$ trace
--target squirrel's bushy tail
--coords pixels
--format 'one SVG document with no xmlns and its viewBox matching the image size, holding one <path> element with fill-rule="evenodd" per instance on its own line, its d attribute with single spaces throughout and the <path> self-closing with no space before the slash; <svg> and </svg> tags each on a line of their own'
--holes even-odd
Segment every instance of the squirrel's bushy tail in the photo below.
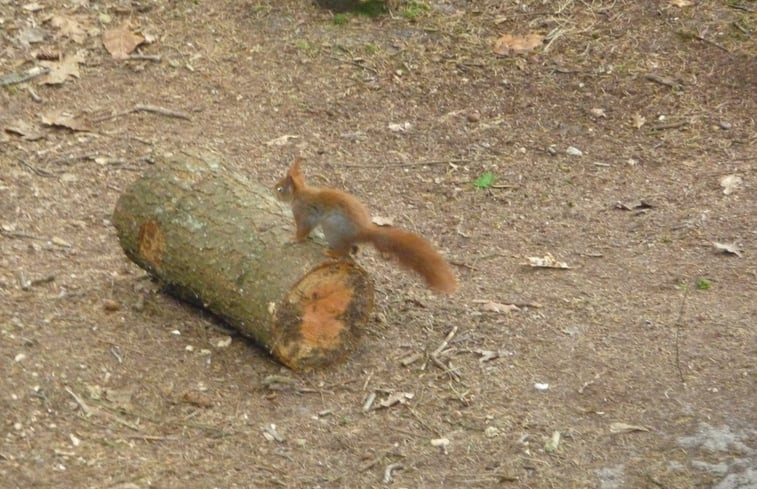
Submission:
<svg viewBox="0 0 757 489">
<path fill-rule="evenodd" d="M 411 232 L 392 227 L 374 226 L 368 231 L 363 233 L 362 240 L 372 243 L 379 252 L 388 253 L 396 257 L 401 265 L 416 272 L 423 277 L 430 288 L 440 292 L 451 293 L 456 289 L 457 283 L 454 273 L 449 265 L 445 260 L 427 240 Z"/>
</svg>

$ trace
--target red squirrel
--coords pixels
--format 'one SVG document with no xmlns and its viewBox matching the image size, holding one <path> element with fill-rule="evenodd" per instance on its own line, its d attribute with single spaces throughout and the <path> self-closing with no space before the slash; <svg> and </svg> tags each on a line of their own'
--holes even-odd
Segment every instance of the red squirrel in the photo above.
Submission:
<svg viewBox="0 0 757 489">
<path fill-rule="evenodd" d="M 377 225 L 373 223 L 368 209 L 354 196 L 336 189 L 315 187 L 307 185 L 297 158 L 285 176 L 276 183 L 275 190 L 280 201 L 290 202 L 295 220 L 296 228 L 295 242 L 302 242 L 316 226 L 320 225 L 329 246 L 328 255 L 337 258 L 348 257 L 358 243 L 369 242 L 382 254 L 387 253 L 396 257 L 401 265 L 416 272 L 423 277 L 430 288 L 438 292 L 451 293 L 456 289 L 457 284 L 455 276 L 450 266 L 427 240 L 411 232 L 397 228 Z"/>
</svg>

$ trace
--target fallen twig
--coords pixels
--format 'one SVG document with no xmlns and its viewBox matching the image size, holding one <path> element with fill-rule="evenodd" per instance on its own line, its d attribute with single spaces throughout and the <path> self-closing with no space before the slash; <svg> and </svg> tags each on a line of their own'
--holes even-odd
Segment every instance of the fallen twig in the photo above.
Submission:
<svg viewBox="0 0 757 489">
<path fill-rule="evenodd" d="M 0 86 L 6 86 L 21 83 L 45 74 L 49 73 L 50 69 L 42 66 L 35 66 L 24 71 L 11 73 L 0 77 Z"/>
<path fill-rule="evenodd" d="M 478 270 L 475 266 L 465 263 L 458 261 L 452 260 L 448 260 L 449 263 L 453 265 L 468 269 L 469 270 Z"/>
<path fill-rule="evenodd" d="M 386 467 L 384 472 L 383 483 L 388 484 L 392 482 L 392 476 L 393 472 L 397 470 L 401 470 L 404 466 L 400 463 L 394 463 L 387 466 Z"/>
<path fill-rule="evenodd" d="M 362 406 L 362 411 L 366 412 L 371 410 L 376 397 L 376 393 L 375 391 L 371 391 L 368 395 Z"/>
<path fill-rule="evenodd" d="M 88 417 L 97 412 L 93 408 L 89 407 L 80 397 L 69 388 L 65 386 L 64 390 L 72 397 L 82 410 L 86 414 L 84 415 Z"/>
<path fill-rule="evenodd" d="M 729 6 L 731 8 L 745 11 L 751 13 L 755 11 L 754 9 L 749 9 L 746 5 L 742 5 L 733 3 L 730 3 Z"/>
<path fill-rule="evenodd" d="M 725 52 L 730 53 L 730 50 L 723 46 L 717 43 L 698 34 L 695 34 L 694 37 L 699 40 L 707 44 L 709 44 Z"/>
<path fill-rule="evenodd" d="M 751 32 L 745 27 L 740 23 L 738 21 L 734 21 L 733 23 L 732 21 L 732 25 L 739 30 L 744 34 L 749 35 L 751 35 Z"/>
<path fill-rule="evenodd" d="M 30 96 L 34 102 L 39 103 L 43 102 L 43 100 L 34 90 L 30 85 L 27 89 L 27 90 Z"/>
<path fill-rule="evenodd" d="M 129 439 L 134 439 L 146 441 L 174 441 L 179 439 L 178 437 L 174 436 L 146 435 L 148 434 L 129 434 L 122 437 Z"/>
<path fill-rule="evenodd" d="M 97 123 L 120 117 L 134 112 L 134 109 L 124 111 L 120 112 L 115 112 L 97 117 L 92 118 L 91 121 L 93 123 Z"/>
<path fill-rule="evenodd" d="M 437 349 L 431 354 L 432 357 L 436 357 L 447 347 L 449 342 L 454 336 L 458 332 L 458 327 L 454 326 Z"/>
<path fill-rule="evenodd" d="M 86 418 L 95 415 L 100 415 L 114 421 L 135 431 L 141 431 L 140 427 L 109 412 L 96 408 L 91 407 L 87 404 L 75 393 L 70 388 L 64 387 L 65 391 L 73 398 L 85 414 Z"/>
<path fill-rule="evenodd" d="M 81 160 L 88 160 L 93 161 L 96 157 L 100 156 L 98 153 L 94 152 L 92 153 L 79 153 L 69 154 L 60 158 L 54 160 L 49 163 L 57 165 L 65 164 L 68 165 Z"/>
<path fill-rule="evenodd" d="M 461 377 L 460 373 L 455 369 L 451 367 L 444 364 L 439 357 L 435 356 L 430 356 L 435 365 L 441 369 L 445 373 L 454 379 L 454 380 L 459 381 Z"/>
<path fill-rule="evenodd" d="M 406 367 L 414 363 L 422 358 L 422 354 L 417 352 L 416 352 L 402 359 L 400 362 L 402 366 Z"/>
<path fill-rule="evenodd" d="M 514 306 L 520 309 L 529 308 L 537 309 L 543 307 L 543 305 L 537 302 L 525 302 L 509 301 L 505 301 L 504 303 L 511 306 Z M 479 303 L 485 303 L 488 301 L 482 300 L 474 300 L 474 302 Z"/>
<path fill-rule="evenodd" d="M 55 174 L 46 170 L 39 169 L 20 158 L 18 158 L 19 163 L 26 168 L 30 170 L 35 174 L 39 176 L 48 177 L 55 177 Z"/>
<path fill-rule="evenodd" d="M 151 112 L 169 117 L 187 120 L 191 120 L 191 116 L 187 113 L 166 108 L 154 105 L 144 104 L 137 104 L 132 108 L 121 112 L 117 112 L 105 115 L 92 119 L 92 123 L 98 123 L 127 115 L 136 112 Z"/>
<path fill-rule="evenodd" d="M 458 331 L 458 327 L 454 326 L 439 346 L 431 353 L 430 357 L 434 364 L 438 366 L 441 370 L 456 380 L 460 380 L 460 374 L 449 366 L 444 364 L 440 358 L 440 356 L 447 347 L 450 341 Z"/>
<path fill-rule="evenodd" d="M 343 164 L 342 167 L 347 168 L 373 168 L 396 167 L 429 166 L 451 164 L 478 163 L 496 160 L 493 156 L 489 158 L 473 159 L 458 158 L 434 160 L 407 162 L 390 162 L 370 164 Z"/>
<path fill-rule="evenodd" d="M 142 111 L 151 112 L 170 117 L 183 119 L 187 120 L 191 120 L 191 118 L 188 114 L 183 112 L 165 108 L 159 106 L 138 104 L 134 107 L 133 112 Z"/>
<path fill-rule="evenodd" d="M 156 62 L 160 62 L 163 58 L 159 55 L 136 54 L 131 54 L 125 59 L 130 60 L 143 60 Z"/>
<path fill-rule="evenodd" d="M 40 278 L 30 280 L 29 283 L 30 287 L 31 287 L 48 283 L 55 281 L 55 275 L 49 274 L 51 275 L 47 275 Z"/>
<path fill-rule="evenodd" d="M 659 75 L 653 73 L 649 73 L 644 76 L 648 80 L 662 85 L 667 86 L 676 90 L 683 90 L 683 85 L 669 78 L 663 77 Z"/>
<path fill-rule="evenodd" d="M 689 287 L 687 283 L 684 287 L 685 287 L 678 315 L 674 323 L 675 333 L 675 356 L 676 368 L 681 382 L 685 384 L 685 381 L 680 362 L 680 356 L 679 337 L 682 326 L 681 321 L 684 313 L 689 291 Z"/>
<path fill-rule="evenodd" d="M 337 61 L 344 63 L 350 64 L 368 71 L 374 75 L 378 74 L 377 70 L 374 69 L 363 64 L 356 60 L 344 59 L 332 55 L 331 58 Z"/>
<path fill-rule="evenodd" d="M 688 125 L 690 122 L 687 120 L 681 120 L 683 121 L 678 121 L 658 124 L 650 127 L 649 130 L 653 132 L 658 131 L 673 129 L 677 129 L 684 126 Z"/>
<path fill-rule="evenodd" d="M 46 238 L 41 237 L 32 235 L 27 233 L 12 231 L 0 227 L 0 235 L 10 238 L 21 239 L 31 239 L 41 241 L 46 241 Z"/>
</svg>

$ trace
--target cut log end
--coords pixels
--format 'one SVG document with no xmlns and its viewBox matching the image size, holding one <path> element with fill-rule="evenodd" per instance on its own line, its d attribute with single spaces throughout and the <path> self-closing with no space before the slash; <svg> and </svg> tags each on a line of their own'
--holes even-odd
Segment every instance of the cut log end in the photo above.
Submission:
<svg viewBox="0 0 757 489">
<path fill-rule="evenodd" d="M 141 224 L 139 229 L 138 242 L 138 251 L 141 258 L 143 259 L 154 269 L 158 268 L 161 262 L 165 247 L 165 241 L 162 230 L 159 223 L 156 219 L 150 219 Z"/>
<path fill-rule="evenodd" d="M 363 270 L 348 261 L 327 262 L 312 270 L 291 289 L 285 302 L 280 305 L 275 314 L 272 335 L 271 349 L 274 356 L 284 364 L 293 369 L 304 370 L 326 366 L 344 360 L 359 343 L 361 331 L 373 308 L 373 294 L 372 283 Z"/>
</svg>

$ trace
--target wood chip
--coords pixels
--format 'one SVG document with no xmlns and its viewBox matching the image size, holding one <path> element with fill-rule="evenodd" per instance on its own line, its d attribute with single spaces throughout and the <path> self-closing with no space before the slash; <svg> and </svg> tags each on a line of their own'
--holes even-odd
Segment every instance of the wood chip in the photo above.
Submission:
<svg viewBox="0 0 757 489">
<path fill-rule="evenodd" d="M 65 248 L 69 248 L 73 246 L 68 242 L 61 238 L 56 236 L 51 239 L 51 242 L 57 246 Z"/>
<path fill-rule="evenodd" d="M 572 269 L 566 262 L 559 261 L 554 258 L 554 256 L 549 253 L 542 257 L 527 257 L 530 266 L 537 268 L 564 269 Z"/>
<path fill-rule="evenodd" d="M 610 424 L 610 432 L 614 434 L 628 433 L 635 432 L 648 432 L 650 429 L 643 426 L 627 424 L 622 422 L 615 422 Z"/>
</svg>

